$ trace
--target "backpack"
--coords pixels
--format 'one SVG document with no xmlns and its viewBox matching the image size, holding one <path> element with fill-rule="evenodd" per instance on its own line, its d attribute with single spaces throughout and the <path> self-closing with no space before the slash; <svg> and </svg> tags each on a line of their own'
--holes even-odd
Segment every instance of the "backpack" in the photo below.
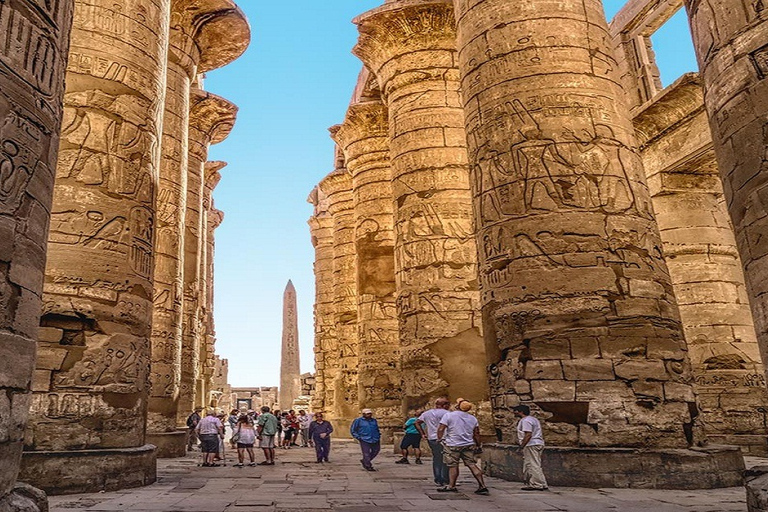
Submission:
<svg viewBox="0 0 768 512">
<path fill-rule="evenodd" d="M 189 415 L 186 421 L 186 423 L 187 427 L 191 428 L 195 428 L 200 420 L 196 420 L 195 415 L 194 413 Z"/>
</svg>

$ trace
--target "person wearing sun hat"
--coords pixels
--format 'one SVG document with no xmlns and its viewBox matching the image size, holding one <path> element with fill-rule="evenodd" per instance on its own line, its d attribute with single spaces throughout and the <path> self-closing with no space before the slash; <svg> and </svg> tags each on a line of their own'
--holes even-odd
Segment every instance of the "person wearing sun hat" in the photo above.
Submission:
<svg viewBox="0 0 768 512">
<path fill-rule="evenodd" d="M 471 471 L 479 486 L 475 493 L 481 495 L 488 495 L 489 491 L 485 485 L 482 471 L 477 465 L 475 457 L 475 449 L 482 447 L 479 435 L 479 423 L 476 417 L 469 413 L 474 405 L 460 397 L 456 402 L 456 410 L 447 413 L 441 418 L 437 434 L 438 441 L 443 443 L 445 447 L 443 452 L 445 465 L 449 467 L 449 484 L 445 487 L 438 489 L 439 492 L 458 492 L 456 485 L 459 474 L 459 465 L 462 461 Z"/>
<path fill-rule="evenodd" d="M 377 421 L 373 416 L 373 410 L 366 408 L 361 411 L 362 416 L 355 419 L 350 428 L 350 432 L 353 438 L 357 440 L 360 444 L 362 453 L 362 458 L 360 462 L 367 471 L 376 471 L 371 463 L 380 452 L 380 445 L 381 433 Z"/>
</svg>

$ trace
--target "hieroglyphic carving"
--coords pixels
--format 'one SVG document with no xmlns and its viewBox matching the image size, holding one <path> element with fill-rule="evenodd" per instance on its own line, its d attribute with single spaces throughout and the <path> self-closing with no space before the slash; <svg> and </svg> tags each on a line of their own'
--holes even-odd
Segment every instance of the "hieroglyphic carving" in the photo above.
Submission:
<svg viewBox="0 0 768 512">
<path fill-rule="evenodd" d="M 294 401 L 301 394 L 300 361 L 298 333 L 297 302 L 296 291 L 293 283 L 289 280 L 283 295 L 283 325 L 281 349 L 279 404 L 284 409 L 292 407 Z"/>
</svg>

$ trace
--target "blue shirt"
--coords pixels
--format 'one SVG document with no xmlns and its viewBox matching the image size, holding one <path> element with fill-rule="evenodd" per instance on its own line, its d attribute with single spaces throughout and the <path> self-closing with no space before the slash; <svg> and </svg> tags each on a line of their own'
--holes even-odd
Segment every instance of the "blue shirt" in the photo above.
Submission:
<svg viewBox="0 0 768 512">
<path fill-rule="evenodd" d="M 376 418 L 366 419 L 362 417 L 358 417 L 352 424 L 350 430 L 351 434 L 354 439 L 368 443 L 379 443 L 381 436 L 378 424 Z"/>
<path fill-rule="evenodd" d="M 404 425 L 406 434 L 419 434 L 419 432 L 415 425 L 419 418 L 413 417 L 407 420 Z"/>
</svg>

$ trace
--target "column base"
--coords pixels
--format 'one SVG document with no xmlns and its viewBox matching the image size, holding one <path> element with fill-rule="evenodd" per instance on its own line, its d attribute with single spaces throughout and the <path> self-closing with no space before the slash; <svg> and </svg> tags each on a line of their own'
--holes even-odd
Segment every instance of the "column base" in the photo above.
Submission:
<svg viewBox="0 0 768 512">
<path fill-rule="evenodd" d="M 188 433 L 188 429 L 180 429 L 173 432 L 146 432 L 146 443 L 156 446 L 155 454 L 157 458 L 178 458 L 186 456 L 186 448 Z"/>
<path fill-rule="evenodd" d="M 147 485 L 156 482 L 156 464 L 155 445 L 148 444 L 137 448 L 62 451 L 24 451 L 18 480 L 32 484 L 50 495 L 54 495 L 111 491 Z"/>
<path fill-rule="evenodd" d="M 720 434 L 707 432 L 707 438 L 711 443 L 720 444 L 725 444 L 738 446 L 745 455 L 760 457 L 764 457 L 768 456 L 768 436 L 764 435 L 734 434 Z"/>
<path fill-rule="evenodd" d="M 708 489 L 743 486 L 744 459 L 738 446 L 711 445 L 705 448 L 653 450 L 615 448 L 591 448 L 547 447 L 542 457 L 543 470 L 550 486 L 597 488 L 680 489 Z M 522 481 L 523 452 L 515 445 L 491 444 L 483 446 L 483 466 L 487 475 L 511 481 Z"/>
<path fill-rule="evenodd" d="M 0 511 L 5 512 L 48 512 L 48 506 L 47 495 L 41 490 L 24 483 L 17 483 L 10 493 L 0 499 Z"/>
</svg>

